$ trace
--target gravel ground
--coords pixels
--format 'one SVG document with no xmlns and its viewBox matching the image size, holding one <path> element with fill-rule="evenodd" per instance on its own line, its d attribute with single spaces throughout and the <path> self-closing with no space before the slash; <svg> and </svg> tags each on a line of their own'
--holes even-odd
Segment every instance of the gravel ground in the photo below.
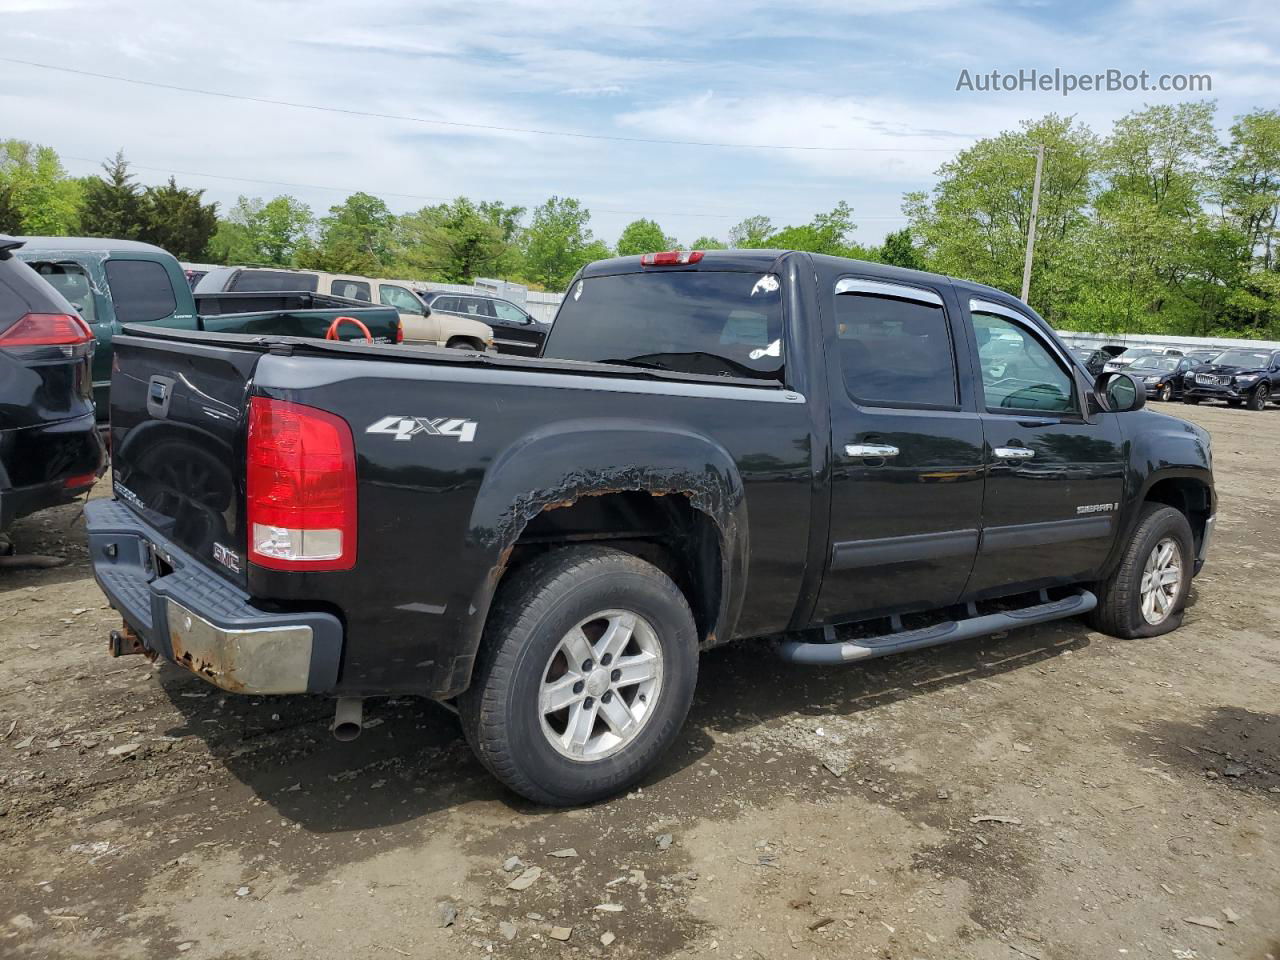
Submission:
<svg viewBox="0 0 1280 960">
<path fill-rule="evenodd" d="M 176 668 L 105 655 L 105 634 L 116 622 L 89 574 L 78 507 L 46 511 L 12 531 L 20 549 L 69 557 L 59 569 L 0 572 L 0 956 L 78 958 L 716 957 L 733 958 L 1240 958 L 1280 960 L 1280 595 L 1280 511 L 1274 489 L 1280 413 L 1172 406 L 1213 431 L 1221 510 L 1216 543 L 1181 630 L 1160 640 L 1116 641 L 1069 621 L 829 672 L 781 665 L 746 643 L 704 657 L 697 701 L 680 744 L 640 790 L 584 810 L 546 811 L 515 799 L 480 770 L 446 709 L 413 699 L 371 702 L 363 737 L 345 745 L 327 735 L 332 703 L 314 698 L 231 697 Z"/>
</svg>

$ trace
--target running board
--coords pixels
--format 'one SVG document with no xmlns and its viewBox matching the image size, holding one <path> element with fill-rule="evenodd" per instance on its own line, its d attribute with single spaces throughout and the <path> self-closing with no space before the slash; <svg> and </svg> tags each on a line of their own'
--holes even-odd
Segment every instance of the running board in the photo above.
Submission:
<svg viewBox="0 0 1280 960">
<path fill-rule="evenodd" d="M 894 632 L 880 636 L 861 639 L 855 642 L 832 642 L 814 643 L 786 640 L 776 644 L 776 652 L 784 660 L 802 664 L 827 665 L 856 661 L 924 648 L 1087 613 L 1097 606 L 1097 597 L 1087 589 L 1071 596 L 1019 609 L 945 622 L 919 629 Z"/>
</svg>

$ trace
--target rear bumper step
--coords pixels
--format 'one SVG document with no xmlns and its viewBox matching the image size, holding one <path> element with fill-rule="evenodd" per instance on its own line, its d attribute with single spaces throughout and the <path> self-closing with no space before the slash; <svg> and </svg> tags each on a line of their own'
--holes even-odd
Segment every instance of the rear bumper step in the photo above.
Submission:
<svg viewBox="0 0 1280 960">
<path fill-rule="evenodd" d="M 343 634 L 341 623 L 334 615 L 320 611 L 272 612 L 255 607 L 247 595 L 207 569 L 116 500 L 90 500 L 85 509 L 91 559 L 97 583 L 124 620 L 128 631 L 110 645 L 113 655 L 141 652 L 163 657 L 230 692 L 264 694 L 331 692 L 337 681 Z M 163 572 L 153 560 L 158 553 L 168 564 Z"/>
<path fill-rule="evenodd" d="M 1087 613 L 1096 607 L 1097 599 L 1089 590 L 1082 590 L 1071 596 L 1018 609 L 945 622 L 916 630 L 900 631 L 855 641 L 814 643 L 788 640 L 777 643 L 775 649 L 782 659 L 801 664 L 827 665 L 851 662 L 924 648 Z"/>
</svg>

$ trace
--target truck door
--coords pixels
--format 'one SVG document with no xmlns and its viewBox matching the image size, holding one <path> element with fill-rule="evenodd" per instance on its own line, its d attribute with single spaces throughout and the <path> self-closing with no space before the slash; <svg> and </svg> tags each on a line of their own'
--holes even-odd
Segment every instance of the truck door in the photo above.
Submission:
<svg viewBox="0 0 1280 960">
<path fill-rule="evenodd" d="M 977 549 L 983 485 L 982 425 L 971 398 L 963 404 L 956 356 L 963 329 L 944 304 L 944 283 L 934 287 L 853 276 L 838 277 L 823 308 L 832 429 L 830 540 L 827 568 L 815 611 L 815 620 L 828 623 L 889 611 L 944 606 L 957 601 L 969 576 Z"/>
<path fill-rule="evenodd" d="M 1085 414 L 1087 399 L 1067 357 L 1037 324 L 1011 306 L 970 298 L 968 330 L 974 338 L 980 373 L 988 474 L 983 505 L 982 540 L 967 594 L 1011 592 L 1011 588 L 1088 580 L 1101 569 L 1115 537 L 1124 480 L 1123 439 L 1114 413 Z"/>
</svg>

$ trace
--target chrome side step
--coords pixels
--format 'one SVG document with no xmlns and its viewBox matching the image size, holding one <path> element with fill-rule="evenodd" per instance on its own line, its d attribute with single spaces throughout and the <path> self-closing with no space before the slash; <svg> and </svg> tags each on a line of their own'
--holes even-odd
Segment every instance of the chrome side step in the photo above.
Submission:
<svg viewBox="0 0 1280 960">
<path fill-rule="evenodd" d="M 851 662 L 924 648 L 1087 613 L 1097 606 L 1097 598 L 1089 590 L 1080 590 L 1077 594 L 1055 601 L 1048 601 L 1019 609 L 949 621 L 914 630 L 897 631 L 856 641 L 815 643 L 787 640 L 776 643 L 775 651 L 781 658 L 790 662 L 817 665 L 827 665 Z"/>
</svg>

